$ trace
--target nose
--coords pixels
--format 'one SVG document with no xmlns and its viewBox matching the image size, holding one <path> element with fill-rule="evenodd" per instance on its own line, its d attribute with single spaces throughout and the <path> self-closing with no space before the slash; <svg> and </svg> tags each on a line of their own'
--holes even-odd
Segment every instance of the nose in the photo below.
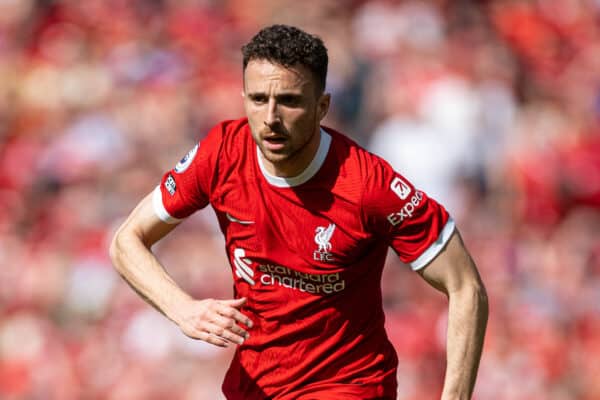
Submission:
<svg viewBox="0 0 600 400">
<path fill-rule="evenodd" d="M 280 117 L 278 113 L 278 109 L 277 104 L 274 98 L 271 97 L 269 100 L 266 118 L 264 122 L 270 127 L 279 123 L 280 121 Z"/>
</svg>

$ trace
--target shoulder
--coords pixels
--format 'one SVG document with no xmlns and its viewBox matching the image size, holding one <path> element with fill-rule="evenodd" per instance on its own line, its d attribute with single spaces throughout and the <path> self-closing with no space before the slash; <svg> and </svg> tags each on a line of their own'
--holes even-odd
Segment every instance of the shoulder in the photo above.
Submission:
<svg viewBox="0 0 600 400">
<path fill-rule="evenodd" d="M 422 196 L 422 192 L 416 189 L 412 183 L 396 170 L 383 158 L 367 150 L 348 137 L 334 130 L 327 128 L 326 130 L 332 137 L 332 145 L 333 153 L 339 167 L 339 177 L 346 185 L 354 188 L 353 190 L 361 193 L 361 203 L 366 210 L 377 211 L 381 208 L 383 202 L 394 204 L 419 201 Z M 413 199 L 410 194 L 417 197 Z"/>
<path fill-rule="evenodd" d="M 250 132 L 250 128 L 248 124 L 247 117 L 235 120 L 226 120 L 219 123 L 213 127 L 203 141 L 209 144 L 208 152 L 210 152 L 211 164 L 212 168 L 206 173 L 210 173 L 210 181 L 218 186 L 229 180 L 233 177 L 239 178 L 253 174 L 252 166 L 254 165 L 253 160 L 256 156 L 256 148 Z"/>
<path fill-rule="evenodd" d="M 322 127 L 332 138 L 332 152 L 340 168 L 340 172 L 359 179 L 364 183 L 372 174 L 376 170 L 388 170 L 393 171 L 392 167 L 382 158 L 372 153 L 347 136 L 329 127 Z"/>
<path fill-rule="evenodd" d="M 208 132 L 207 137 L 213 137 L 222 141 L 230 141 L 238 137 L 240 132 L 249 131 L 248 121 L 246 117 L 234 120 L 225 120 L 220 122 L 212 127 Z"/>
<path fill-rule="evenodd" d="M 213 154 L 218 153 L 220 157 L 229 154 L 234 154 L 244 152 L 251 136 L 248 123 L 246 118 L 242 118 L 235 120 L 224 120 L 213 126 L 204 137 L 201 141 L 201 145 L 207 146 Z"/>
</svg>

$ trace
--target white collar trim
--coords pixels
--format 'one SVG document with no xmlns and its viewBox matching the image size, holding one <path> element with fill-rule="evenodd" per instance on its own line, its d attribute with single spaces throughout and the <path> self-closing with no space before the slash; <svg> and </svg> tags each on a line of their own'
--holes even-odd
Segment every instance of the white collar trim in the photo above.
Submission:
<svg viewBox="0 0 600 400">
<path fill-rule="evenodd" d="M 331 136 L 321 128 L 320 132 L 321 134 L 319 147 L 313 159 L 304 171 L 298 175 L 293 177 L 280 177 L 272 175 L 267 171 L 264 165 L 259 147 L 256 145 L 258 163 L 261 171 L 266 180 L 272 185 L 278 187 L 292 187 L 300 185 L 306 182 L 310 179 L 317 173 L 324 162 L 331 144 Z"/>
</svg>

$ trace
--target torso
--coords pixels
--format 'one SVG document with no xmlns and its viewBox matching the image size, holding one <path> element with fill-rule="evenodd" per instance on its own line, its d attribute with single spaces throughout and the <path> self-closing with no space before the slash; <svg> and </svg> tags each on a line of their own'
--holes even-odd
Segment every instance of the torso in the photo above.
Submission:
<svg viewBox="0 0 600 400">
<path fill-rule="evenodd" d="M 282 398 L 307 385 L 320 384 L 366 382 L 374 377 L 378 386 L 395 373 L 395 354 L 385 335 L 379 283 L 387 247 L 364 229 L 360 207 L 364 187 L 361 177 L 367 171 L 360 171 L 350 153 L 358 151 L 334 132 L 323 137 L 332 139 L 327 156 L 313 178 L 298 185 L 285 187 L 284 181 L 270 182 L 261 169 L 253 142 L 248 133 L 242 147 L 232 143 L 232 150 L 241 147 L 245 151 L 222 156 L 218 163 L 229 170 L 215 184 L 211 201 L 226 239 L 226 246 L 234 277 L 236 297 L 248 297 L 248 302 L 243 312 L 256 322 L 249 340 L 240 347 L 224 386 L 226 393 L 235 398 L 242 376 L 248 375 L 264 389 L 270 387 L 269 396 L 277 395 Z M 374 395 L 383 395 L 384 389 L 379 388 Z M 240 141 L 242 135 L 230 138 Z M 372 352 L 380 355 L 376 360 Z"/>
<path fill-rule="evenodd" d="M 321 144 L 313 161 L 301 175 L 286 180 L 270 176 L 263 170 L 246 119 L 218 124 L 201 143 L 199 148 L 190 152 L 174 169 L 166 173 L 155 193 L 154 204 L 157 215 L 167 222 L 176 221 L 211 203 L 226 241 L 226 251 L 231 264 L 236 298 L 245 297 L 249 299 L 242 310 L 254 323 L 250 336 L 237 350 L 223 385 L 223 391 L 229 400 L 336 398 L 353 399 L 396 399 L 396 354 L 385 333 L 380 281 L 387 250 L 390 245 L 402 260 L 417 270 L 427 264 L 446 243 L 455 226 L 443 207 L 415 188 L 384 161 L 369 153 L 341 134 L 326 128 L 321 132 Z"/>
</svg>

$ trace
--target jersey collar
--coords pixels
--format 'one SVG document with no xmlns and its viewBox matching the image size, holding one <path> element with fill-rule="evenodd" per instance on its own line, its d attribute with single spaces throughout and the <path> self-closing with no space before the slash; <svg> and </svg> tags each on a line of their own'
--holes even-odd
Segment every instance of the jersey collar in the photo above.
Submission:
<svg viewBox="0 0 600 400">
<path fill-rule="evenodd" d="M 258 163 L 261 171 L 267 182 L 276 187 L 294 187 L 303 184 L 313 177 L 318 171 L 324 162 L 331 144 L 331 136 L 321 128 L 320 131 L 320 140 L 319 147 L 313 159 L 304 171 L 298 175 L 293 177 L 278 177 L 268 173 L 264 166 L 259 147 L 257 145 L 256 147 Z"/>
</svg>

